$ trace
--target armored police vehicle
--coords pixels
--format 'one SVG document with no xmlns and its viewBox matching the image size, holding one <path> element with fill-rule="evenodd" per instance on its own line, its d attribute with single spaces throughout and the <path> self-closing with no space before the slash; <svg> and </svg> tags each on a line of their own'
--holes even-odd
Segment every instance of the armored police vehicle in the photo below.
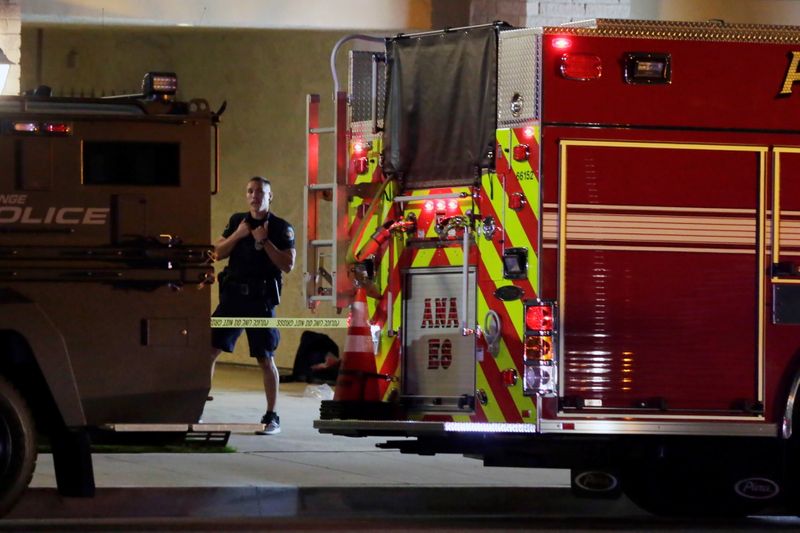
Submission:
<svg viewBox="0 0 800 533">
<path fill-rule="evenodd" d="M 190 430 L 201 415 L 210 385 L 209 283 L 213 281 L 211 262 L 209 193 L 219 188 L 213 172 L 218 117 L 204 100 L 176 101 L 176 76 L 153 72 L 145 77 L 142 94 L 98 99 L 52 97 L 41 94 L 0 98 L 0 375 L 0 513 L 11 506 L 30 481 L 42 437 L 52 448 L 59 490 L 64 495 L 91 495 L 94 489 L 89 440 L 99 431 L 151 427 Z"/>
</svg>

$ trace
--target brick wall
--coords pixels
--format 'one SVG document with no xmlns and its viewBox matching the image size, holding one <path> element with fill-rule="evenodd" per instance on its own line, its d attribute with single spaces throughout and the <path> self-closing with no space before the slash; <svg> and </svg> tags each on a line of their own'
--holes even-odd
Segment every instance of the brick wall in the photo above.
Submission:
<svg viewBox="0 0 800 533">
<path fill-rule="evenodd" d="M 526 26 L 530 27 L 559 25 L 563 23 L 598 18 L 630 18 L 632 0 L 527 0 L 527 15 Z"/>
<path fill-rule="evenodd" d="M 526 0 L 472 0 L 470 8 L 470 24 L 481 24 L 501 20 L 505 21 L 514 26 L 522 27 L 526 26 L 526 13 L 527 5 Z"/>
<path fill-rule="evenodd" d="M 20 91 L 20 62 L 21 40 L 21 12 L 19 3 L 15 0 L 0 0 L 0 47 L 8 58 L 14 63 L 10 70 L 5 88 L 0 87 L 2 94 L 18 94 Z"/>
<path fill-rule="evenodd" d="M 630 18 L 632 0 L 472 0 L 470 8 L 470 24 L 480 24 L 499 20 L 503 20 L 515 26 L 524 27 L 531 27 L 557 25 L 568 22 L 597 18 Z"/>
</svg>

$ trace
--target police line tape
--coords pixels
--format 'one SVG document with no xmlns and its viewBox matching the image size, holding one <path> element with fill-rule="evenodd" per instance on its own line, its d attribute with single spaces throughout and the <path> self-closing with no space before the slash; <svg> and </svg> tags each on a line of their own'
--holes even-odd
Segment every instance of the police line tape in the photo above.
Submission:
<svg viewBox="0 0 800 533">
<path fill-rule="evenodd" d="M 211 327 L 214 328 L 321 328 L 347 328 L 347 318 L 243 318 L 211 317 Z"/>
</svg>

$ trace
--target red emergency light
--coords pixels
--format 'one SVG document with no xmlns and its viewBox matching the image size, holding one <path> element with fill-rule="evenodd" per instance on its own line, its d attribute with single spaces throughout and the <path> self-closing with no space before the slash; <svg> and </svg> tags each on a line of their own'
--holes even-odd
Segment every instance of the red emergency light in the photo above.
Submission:
<svg viewBox="0 0 800 533">
<path fill-rule="evenodd" d="M 570 48 L 572 44 L 571 38 L 565 37 L 555 37 L 552 42 L 552 46 L 556 49 L 561 50 L 565 50 Z"/>
<path fill-rule="evenodd" d="M 533 127 L 531 126 L 527 126 L 529 127 L 524 128 L 522 134 L 523 132 L 523 136 L 527 139 L 529 139 L 533 137 L 535 132 Z"/>
<path fill-rule="evenodd" d="M 458 201 L 453 199 L 448 201 L 448 210 L 452 212 L 457 210 L 458 208 Z"/>
<path fill-rule="evenodd" d="M 442 212 L 446 211 L 446 207 L 447 205 L 445 201 L 443 200 L 437 200 L 435 206 L 436 204 L 436 211 L 438 212 Z"/>
<path fill-rule="evenodd" d="M 360 155 L 364 153 L 366 147 L 365 146 L 361 141 L 358 141 L 353 144 L 353 153 L 356 155 Z"/>
<path fill-rule="evenodd" d="M 427 200 L 426 202 L 425 200 L 424 207 L 425 211 L 433 211 L 435 206 L 433 201 L 431 200 Z"/>
<path fill-rule="evenodd" d="M 43 131 L 47 133 L 56 134 L 69 135 L 72 131 L 72 126 L 68 123 L 48 122 L 43 124 Z"/>
<path fill-rule="evenodd" d="M 561 58 L 560 71 L 563 77 L 570 80 L 583 81 L 588 81 L 598 79 L 602 76 L 602 62 L 600 57 L 590 54 L 566 53 Z"/>
</svg>

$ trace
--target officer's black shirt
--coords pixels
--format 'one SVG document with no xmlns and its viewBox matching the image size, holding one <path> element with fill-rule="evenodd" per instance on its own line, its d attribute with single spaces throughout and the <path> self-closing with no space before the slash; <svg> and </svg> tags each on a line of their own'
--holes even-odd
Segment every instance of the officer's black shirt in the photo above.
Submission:
<svg viewBox="0 0 800 533">
<path fill-rule="evenodd" d="M 228 279 L 242 283 L 263 280 L 276 280 L 279 290 L 282 288 L 282 272 L 270 259 L 264 249 L 255 249 L 255 240 L 251 234 L 249 234 L 237 242 L 230 255 L 228 264 L 224 272 Z M 268 212 L 267 240 L 271 241 L 279 250 L 293 249 L 295 245 L 295 237 L 293 228 L 287 221 Z M 226 238 L 233 234 L 243 220 L 248 219 L 252 230 L 258 222 L 262 224 L 267 219 L 255 220 L 251 217 L 249 212 L 233 214 L 223 232 L 222 236 Z"/>
</svg>

